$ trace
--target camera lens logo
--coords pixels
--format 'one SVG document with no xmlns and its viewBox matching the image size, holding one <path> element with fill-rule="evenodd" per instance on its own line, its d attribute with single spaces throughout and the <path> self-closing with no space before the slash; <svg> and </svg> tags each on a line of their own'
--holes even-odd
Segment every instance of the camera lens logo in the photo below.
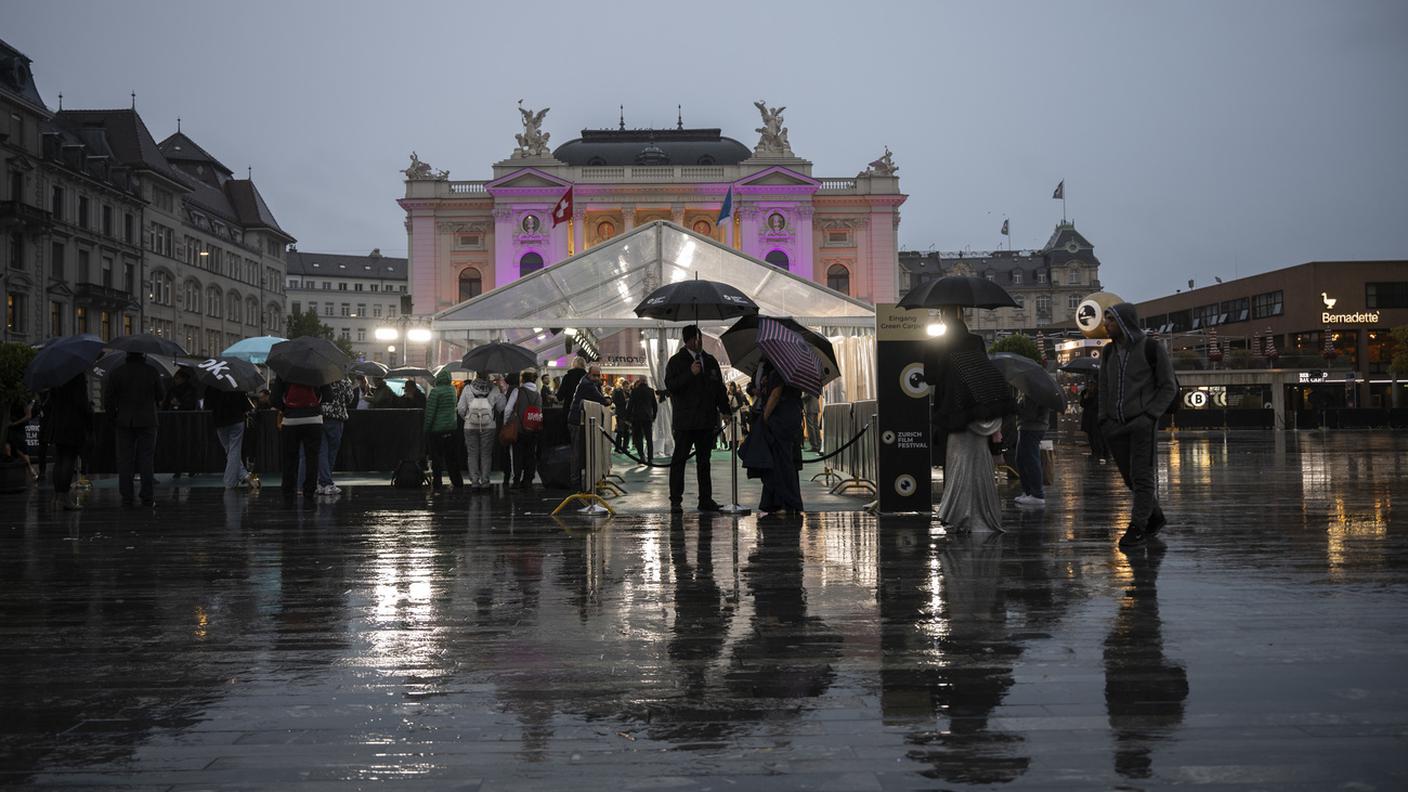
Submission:
<svg viewBox="0 0 1408 792">
<path fill-rule="evenodd" d="M 896 440 L 896 435 L 894 431 L 890 430 L 887 430 L 882 433 L 881 438 L 882 442 L 887 445 L 892 445 Z"/>
<path fill-rule="evenodd" d="M 920 362 L 915 362 L 906 366 L 902 371 L 900 377 L 901 388 L 905 394 L 913 398 L 927 398 L 931 388 L 924 380 L 924 364 Z"/>
<path fill-rule="evenodd" d="M 916 491 L 917 487 L 917 483 L 914 477 L 908 474 L 903 474 L 896 478 L 894 484 L 894 490 L 898 495 L 907 497 L 913 495 Z"/>
<path fill-rule="evenodd" d="M 1085 300 L 1079 304 L 1076 310 L 1075 319 L 1078 326 L 1082 331 L 1089 332 L 1093 331 L 1102 324 L 1102 309 L 1099 303 L 1094 300 Z"/>
</svg>

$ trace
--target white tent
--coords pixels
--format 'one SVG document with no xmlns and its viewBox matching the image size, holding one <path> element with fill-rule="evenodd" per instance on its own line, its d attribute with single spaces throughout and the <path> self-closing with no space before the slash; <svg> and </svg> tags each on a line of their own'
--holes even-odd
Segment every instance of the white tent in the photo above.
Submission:
<svg viewBox="0 0 1408 792">
<path fill-rule="evenodd" d="M 633 309 L 659 285 L 694 278 L 730 283 L 755 301 L 764 315 L 789 316 L 831 338 L 835 344 L 842 377 L 825 395 L 832 400 L 867 398 L 873 393 L 874 308 L 867 303 L 847 296 L 666 221 L 654 221 L 549 267 L 436 314 L 430 327 L 441 339 L 468 346 L 491 340 L 506 340 L 540 350 L 540 358 L 561 355 L 563 338 L 548 329 L 562 329 L 566 335 L 600 339 L 624 329 L 639 329 L 647 368 L 656 387 L 662 387 L 665 362 L 678 346 L 677 324 L 636 316 Z M 706 334 L 717 337 L 732 323 L 698 322 Z M 663 409 L 656 428 L 667 437 L 669 416 Z"/>
</svg>

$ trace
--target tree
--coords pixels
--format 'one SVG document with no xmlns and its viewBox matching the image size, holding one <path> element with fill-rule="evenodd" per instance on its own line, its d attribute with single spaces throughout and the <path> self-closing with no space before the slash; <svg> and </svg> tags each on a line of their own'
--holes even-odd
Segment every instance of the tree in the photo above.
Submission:
<svg viewBox="0 0 1408 792">
<path fill-rule="evenodd" d="M 1389 372 L 1397 379 L 1408 379 L 1408 324 L 1391 329 L 1392 344 L 1390 350 L 1391 356 L 1389 366 Z"/>
<path fill-rule="evenodd" d="M 1041 355 L 1035 340 L 1023 334 L 1013 334 L 999 339 L 990 346 L 989 353 L 1006 352 L 1024 356 L 1036 362 L 1041 363 Z"/>
<path fill-rule="evenodd" d="M 287 334 L 290 339 L 306 336 L 319 337 L 332 341 L 346 354 L 351 358 L 356 359 L 356 354 L 349 340 L 336 337 L 333 328 L 321 322 L 317 314 L 311 311 L 307 312 L 294 311 L 289 318 L 286 329 Z"/>
<path fill-rule="evenodd" d="M 35 355 L 35 351 L 27 345 L 19 343 L 0 343 L 0 415 L 8 425 L 11 403 L 21 402 L 31 396 L 23 384 L 24 370 Z"/>
</svg>

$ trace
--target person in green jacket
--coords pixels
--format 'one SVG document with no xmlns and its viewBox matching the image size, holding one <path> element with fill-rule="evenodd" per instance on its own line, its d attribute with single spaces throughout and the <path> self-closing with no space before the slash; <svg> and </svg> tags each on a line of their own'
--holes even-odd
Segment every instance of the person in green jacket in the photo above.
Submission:
<svg viewBox="0 0 1408 792">
<path fill-rule="evenodd" d="M 452 486 L 457 489 L 463 486 L 457 451 L 452 444 L 460 441 L 458 436 L 456 416 L 456 394 L 452 384 L 450 371 L 442 370 L 436 377 L 434 385 L 426 397 L 423 425 L 431 462 L 434 490 L 438 491 L 443 488 L 442 469 L 447 468 Z"/>
</svg>

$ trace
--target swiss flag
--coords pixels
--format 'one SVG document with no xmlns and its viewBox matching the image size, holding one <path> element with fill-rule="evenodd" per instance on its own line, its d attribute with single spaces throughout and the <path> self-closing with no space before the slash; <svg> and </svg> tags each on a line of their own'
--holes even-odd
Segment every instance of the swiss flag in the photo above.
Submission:
<svg viewBox="0 0 1408 792">
<path fill-rule="evenodd" d="M 554 206 L 552 212 L 553 225 L 554 227 L 563 222 L 570 220 L 573 215 L 573 187 L 569 188 Z"/>
</svg>

